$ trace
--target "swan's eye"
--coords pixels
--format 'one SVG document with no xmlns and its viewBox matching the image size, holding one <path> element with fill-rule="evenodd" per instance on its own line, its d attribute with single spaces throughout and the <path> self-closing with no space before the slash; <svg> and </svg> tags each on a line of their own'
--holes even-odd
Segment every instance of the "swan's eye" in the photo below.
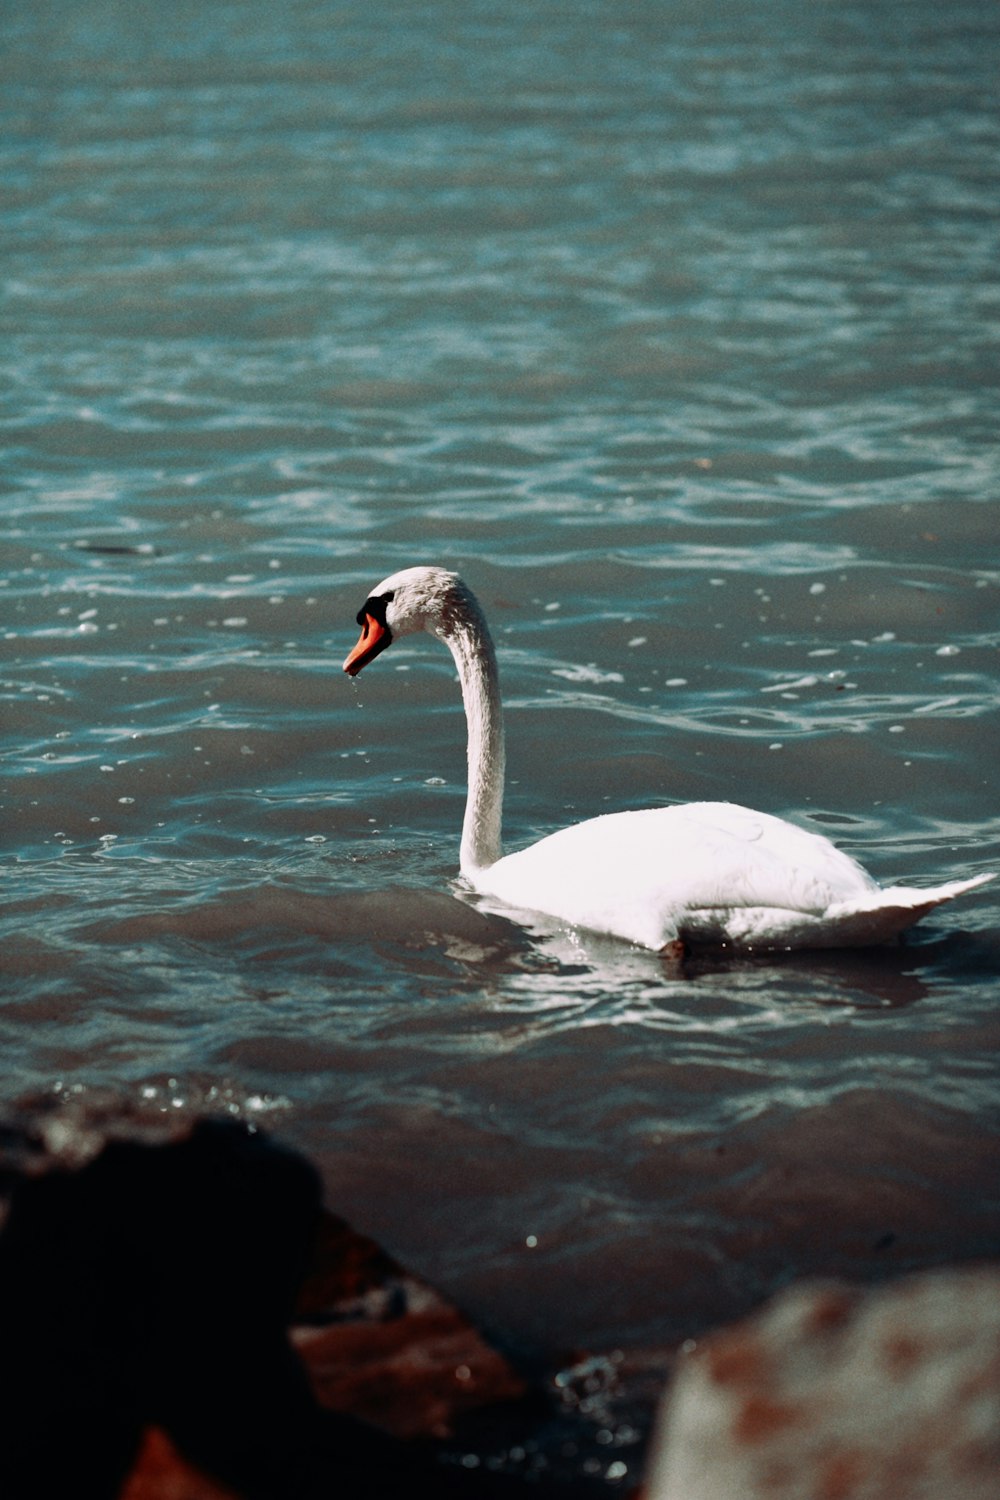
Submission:
<svg viewBox="0 0 1000 1500">
<path fill-rule="evenodd" d="M 394 599 L 394 592 L 391 591 L 381 596 L 370 596 L 356 616 L 356 623 L 364 629 L 367 615 L 374 618 L 382 627 L 386 626 L 386 607 Z"/>
</svg>

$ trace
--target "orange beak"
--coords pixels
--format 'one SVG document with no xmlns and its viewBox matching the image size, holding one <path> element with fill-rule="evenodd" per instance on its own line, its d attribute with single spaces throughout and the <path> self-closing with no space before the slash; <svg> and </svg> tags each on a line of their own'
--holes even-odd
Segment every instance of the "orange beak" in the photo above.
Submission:
<svg viewBox="0 0 1000 1500">
<path fill-rule="evenodd" d="M 359 622 L 362 626 L 362 633 L 357 643 L 344 662 L 343 669 L 348 675 L 354 677 L 372 660 L 382 651 L 391 644 L 392 636 L 390 629 L 367 610 L 363 610 L 359 616 Z"/>
</svg>

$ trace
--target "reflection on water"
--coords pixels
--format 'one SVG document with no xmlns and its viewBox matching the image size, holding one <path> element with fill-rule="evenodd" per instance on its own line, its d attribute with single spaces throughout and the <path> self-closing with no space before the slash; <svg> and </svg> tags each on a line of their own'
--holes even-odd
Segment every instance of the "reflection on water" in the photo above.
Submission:
<svg viewBox="0 0 1000 1500">
<path fill-rule="evenodd" d="M 470 904 L 454 886 L 464 793 L 464 728 L 451 663 L 426 642 L 399 642 L 381 675 L 348 685 L 339 670 L 367 586 L 404 564 L 440 561 L 469 575 L 497 635 L 508 720 L 508 846 L 609 809 L 718 797 L 760 807 L 826 832 L 884 881 L 931 882 L 997 869 L 997 534 L 994 24 L 981 6 L 831 7 L 537 4 L 530 12 L 441 0 L 396 18 L 311 0 L 291 8 L 212 6 L 178 29 L 169 10 L 86 1 L 7 16 L 1 166 L 8 189 L 0 408 L 5 453 L 0 628 L 6 895 L 0 918 L 6 1096 L 107 1088 L 260 1113 L 319 1160 L 332 1204 L 495 1326 L 546 1349 L 678 1339 L 731 1315 L 796 1273 L 876 1274 L 996 1251 L 996 896 L 989 887 L 936 914 L 899 949 L 766 960 L 698 953 L 671 970 L 647 952 Z"/>
</svg>

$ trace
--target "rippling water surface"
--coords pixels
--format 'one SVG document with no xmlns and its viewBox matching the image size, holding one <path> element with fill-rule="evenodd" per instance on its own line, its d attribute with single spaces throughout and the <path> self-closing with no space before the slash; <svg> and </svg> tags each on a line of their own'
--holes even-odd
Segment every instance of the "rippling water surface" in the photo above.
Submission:
<svg viewBox="0 0 1000 1500">
<path fill-rule="evenodd" d="M 828 1271 L 863 1276 L 997 1252 L 1000 930 L 994 886 L 937 913 L 899 949 L 770 959 L 698 954 L 683 977 L 628 946 L 540 923 L 532 932 L 464 903 L 454 883 L 464 792 L 464 723 L 450 659 L 430 641 L 400 643 L 353 685 L 339 671 L 368 588 L 401 565 L 429 560 L 460 568 L 481 596 L 498 640 L 508 718 L 507 840 L 512 847 L 576 817 L 674 799 L 731 797 L 823 830 L 885 879 L 933 880 L 1000 869 L 997 775 L 1000 538 L 997 14 L 987 5 L 480 4 L 60 4 L 38 2 L 2 20 L 2 642 L 4 866 L 2 1036 L 6 1098 L 108 1087 L 258 1116 L 315 1156 L 334 1206 L 507 1335 L 546 1351 L 669 1343 L 735 1314 L 793 1275 Z"/>
</svg>

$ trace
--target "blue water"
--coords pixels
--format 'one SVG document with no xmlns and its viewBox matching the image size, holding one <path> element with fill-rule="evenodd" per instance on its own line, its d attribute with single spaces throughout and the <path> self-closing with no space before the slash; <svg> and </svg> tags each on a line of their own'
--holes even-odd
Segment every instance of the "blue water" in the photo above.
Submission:
<svg viewBox="0 0 1000 1500">
<path fill-rule="evenodd" d="M 461 569 L 482 599 L 499 644 L 508 724 L 507 838 L 511 848 L 574 817 L 672 799 L 733 798 L 820 828 L 886 880 L 931 881 L 1000 868 L 996 759 L 1000 508 L 997 10 L 982 4 L 662 4 L 158 5 L 55 1 L 5 9 L 0 24 L 0 359 L 4 882 L 2 1036 L 5 1100 L 114 1091 L 175 1110 L 205 1105 L 259 1120 L 319 1161 L 333 1205 L 501 1332 L 545 1351 L 672 1343 L 746 1309 L 790 1277 L 822 1271 L 864 1278 L 997 1252 L 999 926 L 995 886 L 939 912 L 899 950 L 765 960 L 699 955 L 681 977 L 644 952 L 544 924 L 527 933 L 462 903 L 454 886 L 464 789 L 464 726 L 450 659 L 430 642 L 400 642 L 353 685 L 339 672 L 368 589 L 400 565 L 431 560 Z"/>
</svg>

